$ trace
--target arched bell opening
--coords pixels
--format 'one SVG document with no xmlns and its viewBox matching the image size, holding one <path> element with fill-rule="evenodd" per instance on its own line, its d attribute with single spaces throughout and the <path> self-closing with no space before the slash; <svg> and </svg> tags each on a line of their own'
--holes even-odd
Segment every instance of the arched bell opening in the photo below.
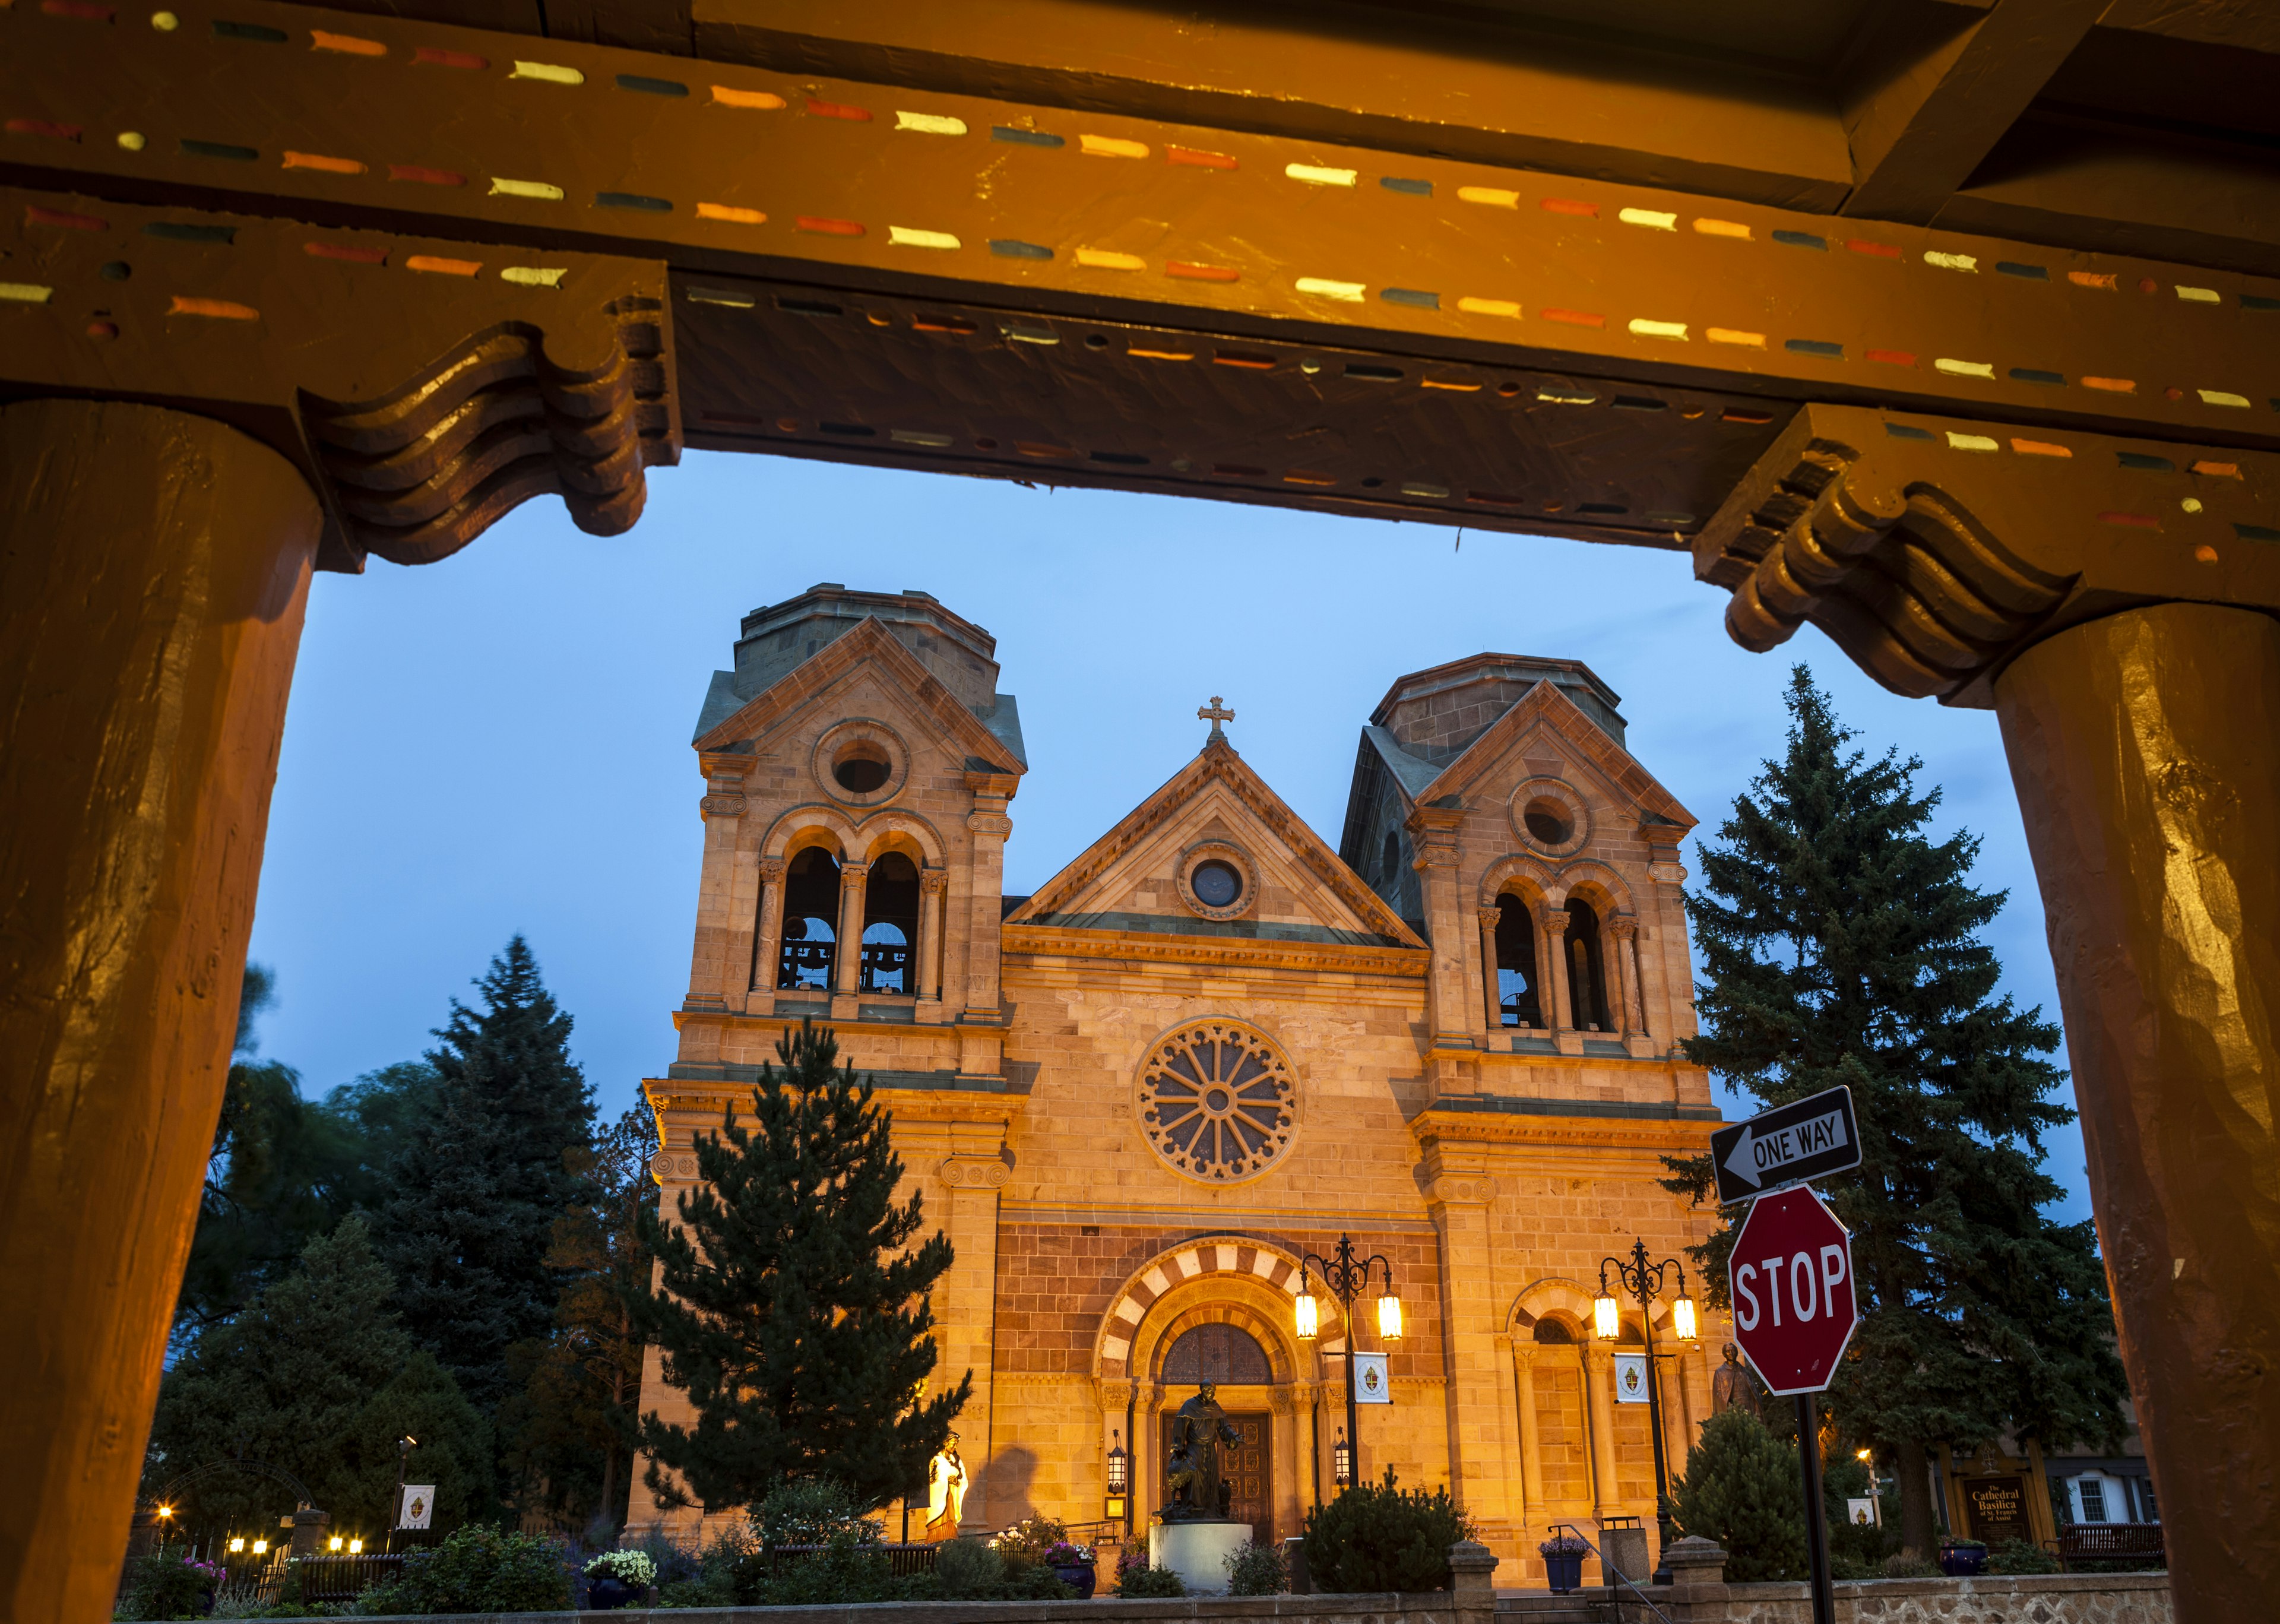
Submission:
<svg viewBox="0 0 2280 1624">
<path fill-rule="evenodd" d="M 916 865 L 901 851 L 890 851 L 871 862 L 866 890 L 859 991 L 868 993 L 909 995 L 915 986 L 914 952 L 919 935 L 920 877 Z"/>
<path fill-rule="evenodd" d="M 841 882 L 840 865 L 830 851 L 820 846 L 810 846 L 795 854 L 786 870 L 785 897 L 777 988 L 828 993 L 832 987 L 836 958 L 836 928 Z"/>
</svg>

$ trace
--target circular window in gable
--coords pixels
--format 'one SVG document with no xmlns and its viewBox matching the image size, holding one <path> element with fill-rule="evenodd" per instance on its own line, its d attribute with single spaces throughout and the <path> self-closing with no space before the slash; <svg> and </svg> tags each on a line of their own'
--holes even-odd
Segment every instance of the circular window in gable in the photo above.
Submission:
<svg viewBox="0 0 2280 1624">
<path fill-rule="evenodd" d="M 831 799 L 853 806 L 874 806 L 892 798 L 901 789 L 908 770 L 908 751 L 899 735 L 883 723 L 871 719 L 849 719 L 830 727 L 816 741 L 812 765 L 817 781 Z"/>
<path fill-rule="evenodd" d="M 1190 1177 L 1211 1182 L 1236 1182 L 1265 1173 L 1288 1151 L 1298 1125 L 1298 1090 L 1296 1074 L 1278 1046 L 1261 1031 L 1237 1020 L 1214 1019 L 1185 1023 L 1159 1041 L 1141 1066 L 1136 1081 L 1136 1112 L 1151 1147 L 1168 1166 Z"/>
<path fill-rule="evenodd" d="M 1537 776 L 1525 781 L 1513 790 L 1507 805 L 1513 827 L 1525 844 L 1549 857 L 1567 857 L 1580 850 L 1590 837 L 1591 821 L 1587 807 L 1575 788 L 1560 779 Z"/>
<path fill-rule="evenodd" d="M 1256 899 L 1258 888 L 1255 872 L 1247 856 L 1226 842 L 1209 841 L 1191 848 L 1182 856 L 1176 879 L 1182 900 L 1192 911 L 1204 918 L 1215 920 L 1236 918 L 1250 910 Z"/>
</svg>

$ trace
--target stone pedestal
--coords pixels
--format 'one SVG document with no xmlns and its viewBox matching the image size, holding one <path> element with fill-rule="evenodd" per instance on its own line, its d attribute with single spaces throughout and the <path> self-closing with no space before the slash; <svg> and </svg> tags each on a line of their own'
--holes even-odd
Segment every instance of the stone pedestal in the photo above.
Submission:
<svg viewBox="0 0 2280 1624">
<path fill-rule="evenodd" d="M 1637 1585 L 1646 1585 L 1651 1580 L 1652 1570 L 1647 1532 L 1642 1526 L 1604 1528 L 1598 1543 L 1604 1564 Z"/>
<path fill-rule="evenodd" d="M 1167 1567 L 1179 1574 L 1190 1593 L 1225 1594 L 1230 1582 L 1225 1559 L 1252 1542 L 1253 1529 L 1250 1524 L 1215 1520 L 1161 1523 L 1151 1528 L 1149 1540 L 1151 1565 Z"/>
</svg>

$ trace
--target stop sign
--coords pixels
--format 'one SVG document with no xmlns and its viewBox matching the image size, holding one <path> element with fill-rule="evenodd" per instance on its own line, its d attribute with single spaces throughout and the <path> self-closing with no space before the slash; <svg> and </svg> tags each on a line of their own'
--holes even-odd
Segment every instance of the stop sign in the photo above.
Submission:
<svg viewBox="0 0 2280 1624">
<path fill-rule="evenodd" d="M 1729 1300 L 1737 1344 L 1773 1394 L 1785 1396 L 1822 1390 L 1828 1386 L 1857 1322 L 1856 1303 L 1847 1233 L 1810 1186 L 1799 1186 L 1756 1199 L 1735 1237 L 1729 1262 Z"/>
</svg>

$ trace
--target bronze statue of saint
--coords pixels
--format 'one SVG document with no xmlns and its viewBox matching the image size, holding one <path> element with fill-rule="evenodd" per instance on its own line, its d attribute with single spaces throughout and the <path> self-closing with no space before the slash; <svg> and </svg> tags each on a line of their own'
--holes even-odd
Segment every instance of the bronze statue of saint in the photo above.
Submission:
<svg viewBox="0 0 2280 1624">
<path fill-rule="evenodd" d="M 1729 1408 L 1738 1406 L 1757 1420 L 1763 1420 L 1760 1387 L 1755 1375 L 1742 1364 L 1737 1344 L 1729 1341 L 1723 1347 L 1723 1363 L 1714 1374 L 1712 1385 L 1713 1414 L 1721 1413 Z"/>
<path fill-rule="evenodd" d="M 1218 1446 L 1240 1444 L 1241 1435 L 1215 1399 L 1215 1383 L 1205 1382 L 1173 1415 L 1167 1435 L 1170 1449 L 1164 1478 L 1168 1499 L 1159 1513 L 1167 1520 L 1208 1520 L 1223 1519 L 1226 1508 L 1219 1471 Z"/>
</svg>

